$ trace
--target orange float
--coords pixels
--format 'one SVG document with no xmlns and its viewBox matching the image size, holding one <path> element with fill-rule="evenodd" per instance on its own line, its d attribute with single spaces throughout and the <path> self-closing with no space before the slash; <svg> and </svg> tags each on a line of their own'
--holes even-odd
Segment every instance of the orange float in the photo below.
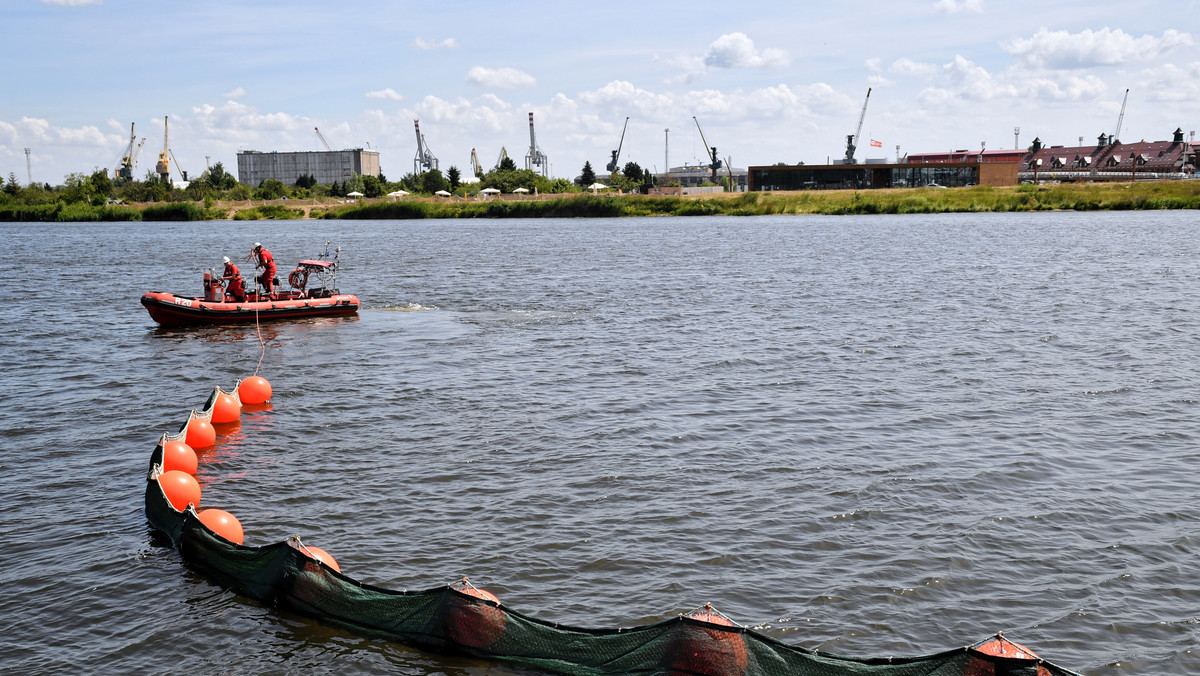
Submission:
<svg viewBox="0 0 1200 676">
<path fill-rule="evenodd" d="M 207 448 L 215 445 L 216 439 L 216 434 L 215 430 L 209 422 L 201 418 L 192 417 L 187 424 L 187 429 L 185 438 L 185 442 L 194 449 Z"/>
<path fill-rule="evenodd" d="M 198 507 L 201 499 L 201 490 L 196 478 L 185 472 L 177 470 L 171 470 L 165 472 L 158 477 L 159 484 L 168 500 L 177 511 L 183 512 L 190 504 Z"/>
<path fill-rule="evenodd" d="M 717 626 L 711 628 L 683 622 L 668 654 L 668 674 L 681 674 L 721 676 L 737 676 L 745 673 L 748 663 L 748 650 L 742 633 L 733 629 L 735 624 L 712 608 L 711 604 L 707 604 L 702 608 L 696 609 L 684 617 Z"/>
<path fill-rule="evenodd" d="M 267 402 L 270 398 L 272 394 L 272 388 L 269 382 L 264 378 L 260 376 L 252 376 L 241 381 L 237 389 L 241 402 L 245 404 L 259 404 Z"/>
<path fill-rule="evenodd" d="M 198 468 L 198 459 L 193 449 L 185 442 L 181 440 L 170 440 L 163 443 L 162 464 L 162 470 L 167 471 L 176 470 L 185 472 L 194 476 Z"/>
<path fill-rule="evenodd" d="M 972 651 L 990 656 L 1009 659 L 1030 660 L 1041 661 L 1039 657 L 1032 651 L 1020 644 L 1010 641 L 1004 637 L 1003 632 L 998 632 L 995 637 L 972 647 Z M 997 673 L 995 665 L 989 661 L 973 656 L 964 669 L 964 675 L 971 676 Z M 1050 676 L 1050 671 L 1038 663 L 1036 672 L 1038 676 Z"/>
<path fill-rule="evenodd" d="M 340 573 L 340 567 L 332 556 L 324 550 L 318 547 L 306 545 L 299 550 L 305 553 L 311 558 L 320 562 Z"/>
<path fill-rule="evenodd" d="M 207 527 L 218 535 L 229 541 L 239 545 L 243 544 L 244 534 L 241 524 L 233 515 L 226 511 L 219 509 L 206 509 L 198 513 L 199 520 Z"/>
<path fill-rule="evenodd" d="M 236 396 L 218 390 L 212 409 L 211 422 L 217 424 L 229 423 L 237 421 L 240 417 L 241 411 L 241 405 Z"/>
<path fill-rule="evenodd" d="M 472 648 L 486 648 L 497 641 L 503 633 L 507 622 L 506 613 L 498 606 L 499 600 L 493 593 L 474 587 L 465 576 L 461 581 L 453 584 L 450 588 L 475 599 L 479 599 L 486 602 L 468 600 L 456 595 L 449 595 L 442 610 L 441 622 L 447 638 L 460 645 Z M 497 604 L 493 606 L 485 601 Z"/>
</svg>

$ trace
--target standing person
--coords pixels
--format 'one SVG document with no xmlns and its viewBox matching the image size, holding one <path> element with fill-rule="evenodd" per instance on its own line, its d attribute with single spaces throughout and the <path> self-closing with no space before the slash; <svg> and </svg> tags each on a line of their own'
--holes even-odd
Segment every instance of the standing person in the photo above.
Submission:
<svg viewBox="0 0 1200 676">
<path fill-rule="evenodd" d="M 232 263 L 229 257 L 223 257 L 224 269 L 222 279 L 226 281 L 226 295 L 236 302 L 243 302 L 245 299 L 245 292 L 243 280 L 238 267 Z"/>
<path fill-rule="evenodd" d="M 258 280 L 264 289 L 267 295 L 273 294 L 273 282 L 277 271 L 275 262 L 273 256 L 270 251 L 264 248 L 261 243 L 256 242 L 253 249 L 253 253 L 257 262 L 256 267 L 264 268 L 263 273 L 259 276 Z"/>
</svg>

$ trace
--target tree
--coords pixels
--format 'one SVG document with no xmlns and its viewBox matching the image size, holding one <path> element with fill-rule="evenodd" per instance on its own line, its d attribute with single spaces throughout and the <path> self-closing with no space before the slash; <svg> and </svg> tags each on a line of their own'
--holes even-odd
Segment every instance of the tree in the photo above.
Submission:
<svg viewBox="0 0 1200 676">
<path fill-rule="evenodd" d="M 645 181 L 645 173 L 638 163 L 634 162 L 628 162 L 624 167 L 622 172 L 625 177 L 639 184 Z"/>
<path fill-rule="evenodd" d="M 461 184 L 461 175 L 459 169 L 455 166 L 451 165 L 449 168 L 446 175 L 450 185 L 449 190 L 452 192 L 456 191 Z"/>
<path fill-rule="evenodd" d="M 317 185 L 317 181 L 312 175 L 302 174 L 297 179 L 294 184 L 298 188 L 310 189 Z"/>
<path fill-rule="evenodd" d="M 222 162 L 219 161 L 207 170 L 207 181 L 213 189 L 222 191 L 234 188 L 238 183 L 235 177 L 226 172 Z"/>
<path fill-rule="evenodd" d="M 596 182 L 596 177 L 595 172 L 590 163 L 590 161 L 585 161 L 581 174 L 577 181 L 578 185 L 586 187 Z"/>
<path fill-rule="evenodd" d="M 385 192 L 379 178 L 373 175 L 363 175 L 363 192 L 366 197 L 371 198 L 382 197 Z"/>
<path fill-rule="evenodd" d="M 287 195 L 287 187 L 280 181 L 276 179 L 266 179 L 260 183 L 259 187 L 255 194 L 255 199 L 271 200 L 278 199 Z"/>
<path fill-rule="evenodd" d="M 517 169 L 514 161 L 509 157 L 506 154 L 501 160 L 497 168 L 500 171 L 516 171 Z"/>
<path fill-rule="evenodd" d="M 432 194 L 438 191 L 449 189 L 449 182 L 442 174 L 439 169 L 432 169 L 421 174 L 420 179 L 420 191 L 425 193 Z"/>
<path fill-rule="evenodd" d="M 20 190 L 20 186 L 15 172 L 10 172 L 8 182 L 4 186 L 4 191 L 11 196 L 17 196 Z"/>
</svg>

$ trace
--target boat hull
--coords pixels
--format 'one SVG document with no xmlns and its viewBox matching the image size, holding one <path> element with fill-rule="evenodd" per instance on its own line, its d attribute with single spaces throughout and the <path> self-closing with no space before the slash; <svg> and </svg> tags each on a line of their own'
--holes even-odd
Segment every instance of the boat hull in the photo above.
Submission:
<svg viewBox="0 0 1200 676">
<path fill-rule="evenodd" d="M 356 296 L 348 294 L 333 294 L 326 297 L 234 302 L 207 301 L 201 298 L 189 298 L 162 292 L 147 292 L 140 299 L 154 321 L 163 326 L 212 325 L 299 319 L 308 317 L 347 316 L 356 314 L 360 304 Z"/>
</svg>

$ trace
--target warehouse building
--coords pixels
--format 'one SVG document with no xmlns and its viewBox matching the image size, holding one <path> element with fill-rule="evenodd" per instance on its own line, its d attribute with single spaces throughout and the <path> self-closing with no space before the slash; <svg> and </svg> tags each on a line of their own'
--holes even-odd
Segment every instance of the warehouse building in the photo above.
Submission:
<svg viewBox="0 0 1200 676">
<path fill-rule="evenodd" d="M 795 190 L 866 189 L 934 186 L 947 187 L 962 187 L 974 185 L 1016 185 L 1018 177 L 1019 163 L 1026 151 L 954 151 L 947 153 L 934 153 L 910 156 L 900 163 L 869 162 L 865 164 L 791 165 L 753 166 L 749 168 L 748 182 L 750 191 Z"/>
<path fill-rule="evenodd" d="M 910 154 L 895 164 L 870 159 L 863 164 L 789 165 L 753 166 L 749 168 L 748 182 L 750 191 L 856 189 L 914 187 L 962 187 L 975 185 L 1008 186 L 1021 182 L 1179 179 L 1192 178 L 1200 167 L 1200 144 L 1184 139 L 1184 132 L 1179 127 L 1169 141 L 1122 143 L 1102 133 L 1095 144 L 1072 146 L 1046 146 L 1037 138 L 1029 149 L 980 151 L 966 150 Z"/>
<path fill-rule="evenodd" d="M 356 175 L 367 175 L 380 176 L 379 152 L 358 148 L 338 151 L 310 152 L 274 152 L 240 151 L 237 156 L 238 164 L 238 179 L 240 183 L 256 186 L 269 179 L 277 180 L 287 185 L 293 185 L 302 176 L 313 176 L 318 184 L 330 185 L 336 182 L 342 183 Z"/>
</svg>

